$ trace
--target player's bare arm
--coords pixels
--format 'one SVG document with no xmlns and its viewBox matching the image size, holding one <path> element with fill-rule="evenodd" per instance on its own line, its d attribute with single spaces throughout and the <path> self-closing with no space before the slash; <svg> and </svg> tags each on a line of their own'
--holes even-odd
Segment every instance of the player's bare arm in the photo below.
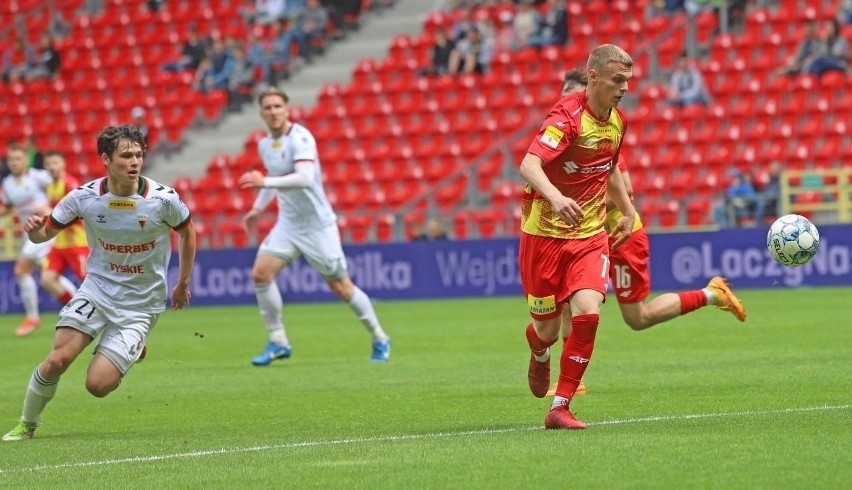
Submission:
<svg viewBox="0 0 852 490">
<path fill-rule="evenodd" d="M 256 229 L 261 212 L 271 203 L 275 196 L 275 190 L 270 188 L 261 188 L 250 210 L 244 215 L 242 219 L 245 231 L 251 235 Z"/>
<path fill-rule="evenodd" d="M 177 282 L 172 292 L 171 298 L 173 309 L 179 310 L 189 305 L 191 295 L 190 290 L 190 283 L 191 275 L 194 264 L 196 251 L 196 234 L 193 222 L 190 220 L 187 224 L 177 230 L 179 237 L 178 251 L 179 257 L 179 274 Z"/>
<path fill-rule="evenodd" d="M 635 219 L 635 209 L 629 196 L 625 185 L 625 181 L 620 170 L 617 166 L 610 173 L 608 179 L 607 191 L 608 197 L 612 200 L 623 216 L 619 221 L 611 232 L 610 237 L 617 238 L 611 248 L 616 249 L 631 236 Z"/>
<path fill-rule="evenodd" d="M 542 168 L 543 160 L 539 157 L 531 153 L 527 153 L 522 162 L 520 168 L 520 172 L 525 181 L 531 185 L 533 189 L 548 200 L 556 213 L 567 223 L 573 226 L 578 225 L 582 218 L 582 208 L 572 199 L 563 195 L 550 181 Z"/>
<path fill-rule="evenodd" d="M 27 219 L 23 226 L 30 240 L 34 243 L 42 243 L 50 240 L 56 236 L 60 231 L 52 226 L 47 226 L 49 220 L 49 216 L 34 215 Z"/>
</svg>

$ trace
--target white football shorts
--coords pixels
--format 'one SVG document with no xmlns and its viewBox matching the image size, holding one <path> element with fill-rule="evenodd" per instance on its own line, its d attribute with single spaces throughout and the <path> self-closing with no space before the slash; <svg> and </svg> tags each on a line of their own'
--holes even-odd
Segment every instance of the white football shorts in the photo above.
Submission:
<svg viewBox="0 0 852 490">
<path fill-rule="evenodd" d="M 273 255 L 285 261 L 289 264 L 298 259 L 300 255 L 304 255 L 308 263 L 317 270 L 319 274 L 327 280 L 341 279 L 348 276 L 346 259 L 342 247 L 338 228 L 335 224 L 319 230 L 307 232 L 296 233 L 286 230 L 280 224 L 274 227 L 260 245 L 258 252 Z"/>
<path fill-rule="evenodd" d="M 95 339 L 100 335 L 95 351 L 102 354 L 114 364 L 124 376 L 140 357 L 148 335 L 155 325 L 159 317 L 159 313 L 147 313 L 105 308 L 92 302 L 91 298 L 79 293 L 60 311 L 57 327 L 71 327 L 88 335 Z"/>
<path fill-rule="evenodd" d="M 37 264 L 41 264 L 44 260 L 51 250 L 56 239 L 54 238 L 42 243 L 33 243 L 25 234 L 24 238 L 24 242 L 20 252 L 21 256 Z"/>
</svg>

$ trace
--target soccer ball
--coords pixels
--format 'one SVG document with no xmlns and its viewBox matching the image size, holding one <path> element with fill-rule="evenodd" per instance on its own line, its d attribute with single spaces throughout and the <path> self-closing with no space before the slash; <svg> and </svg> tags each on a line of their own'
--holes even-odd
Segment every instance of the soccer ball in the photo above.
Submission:
<svg viewBox="0 0 852 490">
<path fill-rule="evenodd" d="M 778 218 L 770 227 L 767 238 L 767 245 L 770 255 L 779 263 L 788 267 L 798 267 L 807 263 L 816 255 L 819 245 L 819 233 L 816 227 L 805 217 L 794 214 L 790 214 Z"/>
</svg>

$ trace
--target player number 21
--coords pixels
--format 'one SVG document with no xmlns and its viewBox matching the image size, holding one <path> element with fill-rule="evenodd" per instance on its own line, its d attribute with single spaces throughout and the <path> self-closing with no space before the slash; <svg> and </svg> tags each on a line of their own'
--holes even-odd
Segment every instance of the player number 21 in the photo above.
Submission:
<svg viewBox="0 0 852 490">
<path fill-rule="evenodd" d="M 90 305 L 90 302 L 88 300 L 84 300 L 83 304 L 78 307 L 75 311 L 78 315 L 84 316 L 89 320 L 95 311 L 94 305 Z M 90 306 L 90 309 L 87 313 L 83 310 Z"/>
</svg>

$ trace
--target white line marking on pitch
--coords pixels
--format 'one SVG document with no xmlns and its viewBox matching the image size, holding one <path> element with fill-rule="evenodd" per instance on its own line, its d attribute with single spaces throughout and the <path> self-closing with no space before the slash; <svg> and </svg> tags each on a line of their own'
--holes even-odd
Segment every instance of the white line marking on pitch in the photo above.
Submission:
<svg viewBox="0 0 852 490">
<path fill-rule="evenodd" d="M 332 440 L 306 441 L 273 445 L 227 448 L 160 455 L 143 456 L 96 461 L 68 463 L 52 465 L 42 465 L 26 468 L 0 469 L 0 474 L 4 474 L 87 467 L 115 465 L 130 463 L 148 462 L 226 454 L 234 454 L 306 447 L 343 445 L 376 442 L 387 442 L 476 435 L 486 435 L 541 430 L 542 426 L 498 429 L 486 429 L 470 431 L 432 433 L 391 436 L 381 436 Z M 844 405 L 804 407 L 764 411 L 743 411 L 644 417 L 640 418 L 605 420 L 586 424 L 592 426 L 623 425 L 637 423 L 673 420 L 682 420 L 705 419 L 740 416 L 750 416 L 850 409 L 850 404 Z M 18 444 L 27 444 L 25 441 Z"/>
</svg>

